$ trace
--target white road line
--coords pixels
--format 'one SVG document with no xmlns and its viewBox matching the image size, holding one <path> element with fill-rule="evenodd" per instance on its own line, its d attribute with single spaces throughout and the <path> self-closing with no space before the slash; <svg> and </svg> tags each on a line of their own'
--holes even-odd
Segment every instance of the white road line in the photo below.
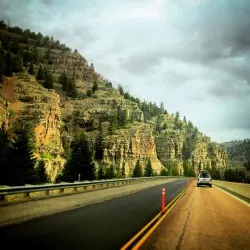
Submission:
<svg viewBox="0 0 250 250">
<path fill-rule="evenodd" d="M 212 185 L 215 187 L 225 193 L 236 199 L 249 207 L 250 207 L 250 204 L 241 199 L 230 193 L 215 185 Z"/>
</svg>

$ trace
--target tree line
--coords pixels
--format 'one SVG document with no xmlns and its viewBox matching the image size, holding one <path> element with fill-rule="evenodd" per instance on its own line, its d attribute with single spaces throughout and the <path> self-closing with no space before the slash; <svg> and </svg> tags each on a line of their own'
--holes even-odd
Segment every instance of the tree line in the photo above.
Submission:
<svg viewBox="0 0 250 250">
<path fill-rule="evenodd" d="M 21 43 L 29 45 L 33 45 L 41 47 L 48 47 L 52 49 L 56 49 L 61 50 L 67 52 L 71 52 L 71 49 L 64 44 L 61 44 L 59 40 L 55 40 L 51 35 L 51 37 L 42 35 L 40 32 L 33 32 L 28 29 L 23 30 L 22 28 L 16 26 L 12 27 L 13 26 L 8 26 L 2 19 L 0 22 L 0 30 L 5 31 L 5 34 L 4 32 L 0 32 L 0 39 L 5 47 L 8 45 L 8 42 L 13 40 L 14 39 L 19 43 Z M 11 34 L 6 35 L 6 32 L 8 32 Z"/>
</svg>

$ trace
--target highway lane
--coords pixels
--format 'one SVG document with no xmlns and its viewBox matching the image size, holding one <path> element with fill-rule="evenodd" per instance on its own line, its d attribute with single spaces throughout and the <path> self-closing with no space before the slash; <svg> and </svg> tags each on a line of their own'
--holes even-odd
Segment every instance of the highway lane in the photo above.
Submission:
<svg viewBox="0 0 250 250">
<path fill-rule="evenodd" d="M 118 249 L 135 234 L 161 210 L 161 191 L 162 187 L 166 187 L 167 200 L 170 201 L 185 187 L 185 180 L 179 180 L 150 188 L 131 194 L 98 203 L 66 212 L 39 218 L 25 222 L 21 224 L 7 226 L 0 229 L 1 249 L 6 249 L 3 247 L 6 243 L 7 249 L 12 249 L 16 244 L 19 248 L 23 247 L 26 249 L 42 248 L 47 249 L 89 249 L 94 250 L 109 249 L 107 250 Z"/>
<path fill-rule="evenodd" d="M 194 182 L 183 197 L 171 211 L 159 226 L 146 241 L 140 249 L 149 250 L 155 249 L 159 250 L 164 249 L 206 249 L 210 250 L 217 249 L 225 249 L 229 250 L 240 249 L 250 249 L 250 207 L 224 192 L 215 187 L 211 188 L 207 187 L 196 187 Z"/>
</svg>

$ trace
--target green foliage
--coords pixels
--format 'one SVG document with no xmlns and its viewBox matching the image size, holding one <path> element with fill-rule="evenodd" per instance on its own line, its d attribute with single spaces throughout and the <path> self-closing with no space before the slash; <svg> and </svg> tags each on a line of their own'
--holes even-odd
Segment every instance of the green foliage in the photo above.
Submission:
<svg viewBox="0 0 250 250">
<path fill-rule="evenodd" d="M 124 91 L 121 85 L 119 83 L 118 88 L 120 95 L 123 95 L 124 97 Z"/>
<path fill-rule="evenodd" d="M 39 182 L 39 177 L 35 168 L 36 160 L 33 155 L 33 145 L 34 145 L 31 131 L 27 127 L 23 127 L 17 128 L 14 132 L 15 135 L 14 140 L 11 140 L 7 132 L 6 126 L 2 125 L 0 132 L 0 142 L 1 146 L 0 161 L 0 172 L 1 170 L 0 179 L 0 184 L 10 185 L 10 186 L 14 185 L 35 184 Z"/>
<path fill-rule="evenodd" d="M 75 80 L 74 78 L 69 78 L 68 81 L 68 95 L 73 98 L 76 98 L 78 93 L 77 94 L 77 90 Z"/>
<path fill-rule="evenodd" d="M 65 52 L 70 51 L 72 50 L 64 45 L 66 44 L 60 44 L 59 40 L 55 41 L 54 39 L 47 36 L 43 36 L 40 32 L 34 33 L 36 32 L 32 32 L 28 29 L 23 30 L 19 27 L 13 27 L 11 26 L 7 28 L 7 26 L 4 22 L 2 19 L 0 26 L 0 29 L 3 30 L 8 31 L 8 32 L 13 34 L 17 34 L 19 36 L 10 36 L 7 32 L 7 36 L 5 32 L 4 34 L 0 39 L 3 43 L 6 50 L 8 47 L 8 43 L 10 43 L 9 47 L 10 46 L 12 46 L 12 50 L 15 51 L 16 49 L 15 41 L 19 46 L 19 43 L 28 44 L 26 45 L 33 44 L 34 44 L 41 47 L 48 47 L 52 49 L 56 49 L 64 51 Z M 3 38 L 9 38 L 6 43 L 5 39 Z"/>
<path fill-rule="evenodd" d="M 126 178 L 125 165 L 124 161 L 122 167 L 121 176 L 122 178 Z"/>
<path fill-rule="evenodd" d="M 11 169 L 11 165 L 9 159 L 11 159 L 11 152 L 12 146 L 7 129 L 5 122 L 3 122 L 0 128 L 0 171 L 0 184 L 4 185 L 8 185 L 10 183 Z"/>
<path fill-rule="evenodd" d="M 12 60 L 13 60 L 13 72 L 22 72 L 23 70 L 23 60 L 20 54 L 18 54 L 14 56 Z"/>
<path fill-rule="evenodd" d="M 183 162 L 184 175 L 187 176 L 193 177 L 197 176 L 195 174 L 194 168 L 186 161 Z"/>
<path fill-rule="evenodd" d="M 40 160 L 38 163 L 37 169 L 36 169 L 38 174 L 39 180 L 39 181 L 41 184 L 46 183 L 50 182 L 49 181 L 49 179 L 45 168 L 45 164 L 43 160 Z"/>
<path fill-rule="evenodd" d="M 140 161 L 140 159 L 138 159 L 135 166 L 133 171 L 133 175 L 131 175 L 135 178 L 138 177 L 142 177 L 143 176 L 142 167 Z"/>
<path fill-rule="evenodd" d="M 108 129 L 110 134 L 114 133 L 118 128 L 118 121 L 117 112 L 115 112 L 113 116 L 112 116 L 110 120 L 109 129 Z"/>
<path fill-rule="evenodd" d="M 71 143 L 71 153 L 70 158 L 66 164 L 64 169 L 63 174 L 61 179 L 65 181 L 72 181 L 72 182 L 78 179 L 78 174 L 82 175 L 81 176 L 81 180 L 91 180 L 95 179 L 95 168 L 94 164 L 92 160 L 92 153 L 90 149 L 89 142 L 87 139 L 86 135 L 82 132 L 76 134 L 72 142 Z"/>
<path fill-rule="evenodd" d="M 161 132 L 163 128 L 164 118 L 162 115 L 158 115 L 155 123 L 155 129 L 156 133 L 160 133 Z"/>
<path fill-rule="evenodd" d="M 53 77 L 52 73 L 50 73 L 46 71 L 45 72 L 45 80 L 43 86 L 48 89 L 53 89 L 54 85 L 53 87 Z"/>
<path fill-rule="evenodd" d="M 92 89 L 92 93 L 95 93 L 98 89 L 99 88 L 98 83 L 96 80 L 93 84 Z"/>
<path fill-rule="evenodd" d="M 28 73 L 31 75 L 35 74 L 34 73 L 34 68 L 32 63 L 31 62 L 28 69 Z"/>
<path fill-rule="evenodd" d="M 118 127 L 122 127 L 127 125 L 129 120 L 128 114 L 128 110 L 126 109 L 122 110 L 120 106 L 118 106 L 117 111 L 117 115 Z"/>
<path fill-rule="evenodd" d="M 112 164 L 111 166 L 109 166 L 106 170 L 105 178 L 107 179 L 111 179 L 116 177 L 114 167 Z"/>
<path fill-rule="evenodd" d="M 36 46 L 35 45 L 32 49 L 31 54 L 31 59 L 32 57 L 31 64 L 38 64 L 39 62 L 39 54 L 38 50 Z"/>
<path fill-rule="evenodd" d="M 103 139 L 103 135 L 102 131 L 100 131 L 96 139 L 95 144 L 95 159 L 98 160 L 102 160 L 103 158 L 104 143 Z"/>
<path fill-rule="evenodd" d="M 3 80 L 3 77 L 5 69 L 5 56 L 4 52 L 0 47 L 0 84 Z"/>
<path fill-rule="evenodd" d="M 178 168 L 178 161 L 176 160 L 168 160 L 166 166 L 167 164 L 167 167 L 169 171 L 169 175 L 172 176 L 177 176 L 179 175 Z"/>
<path fill-rule="evenodd" d="M 98 172 L 98 180 L 100 180 L 105 179 L 106 175 L 104 169 L 101 167 L 99 167 Z"/>
<path fill-rule="evenodd" d="M 106 83 L 106 87 L 112 89 L 113 85 L 112 87 L 112 82 L 107 81 Z"/>
<path fill-rule="evenodd" d="M 49 159 L 53 159 L 54 157 L 50 154 L 45 152 L 40 155 L 42 157 L 40 158 Z"/>
<path fill-rule="evenodd" d="M 162 168 L 160 174 L 160 176 L 168 176 L 169 174 L 168 175 L 168 170 L 166 168 Z"/>
<path fill-rule="evenodd" d="M 144 171 L 144 175 L 145 177 L 149 177 L 154 175 L 154 170 L 153 170 L 150 158 L 147 160 L 147 161 Z"/>
<path fill-rule="evenodd" d="M 88 97 L 92 97 L 92 90 L 87 90 L 87 95 Z"/>
<path fill-rule="evenodd" d="M 90 67 L 94 72 L 95 70 L 95 68 L 93 63 L 91 63 Z"/>
<path fill-rule="evenodd" d="M 10 52 L 8 52 L 5 58 L 5 64 L 4 75 L 7 76 L 12 76 L 12 73 L 14 68 L 13 64 L 13 60 Z"/>
<path fill-rule="evenodd" d="M 45 76 L 44 71 L 41 65 L 40 65 L 38 70 L 36 78 L 38 79 L 36 80 L 45 80 Z"/>
</svg>

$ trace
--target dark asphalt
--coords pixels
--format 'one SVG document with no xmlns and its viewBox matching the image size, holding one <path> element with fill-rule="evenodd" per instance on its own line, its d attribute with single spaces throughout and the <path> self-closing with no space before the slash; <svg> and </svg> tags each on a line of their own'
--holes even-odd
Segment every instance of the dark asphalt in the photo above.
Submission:
<svg viewBox="0 0 250 250">
<path fill-rule="evenodd" d="M 35 219 L 19 224 L 0 228 L 0 248 L 3 250 L 21 248 L 26 249 L 65 249 L 114 250 L 119 249 L 158 213 L 160 212 L 161 206 L 161 188 L 165 186 L 168 203 L 185 187 L 185 180 L 179 180 L 177 181 L 168 183 L 143 190 L 138 192 L 80 208 L 65 212 Z"/>
</svg>

